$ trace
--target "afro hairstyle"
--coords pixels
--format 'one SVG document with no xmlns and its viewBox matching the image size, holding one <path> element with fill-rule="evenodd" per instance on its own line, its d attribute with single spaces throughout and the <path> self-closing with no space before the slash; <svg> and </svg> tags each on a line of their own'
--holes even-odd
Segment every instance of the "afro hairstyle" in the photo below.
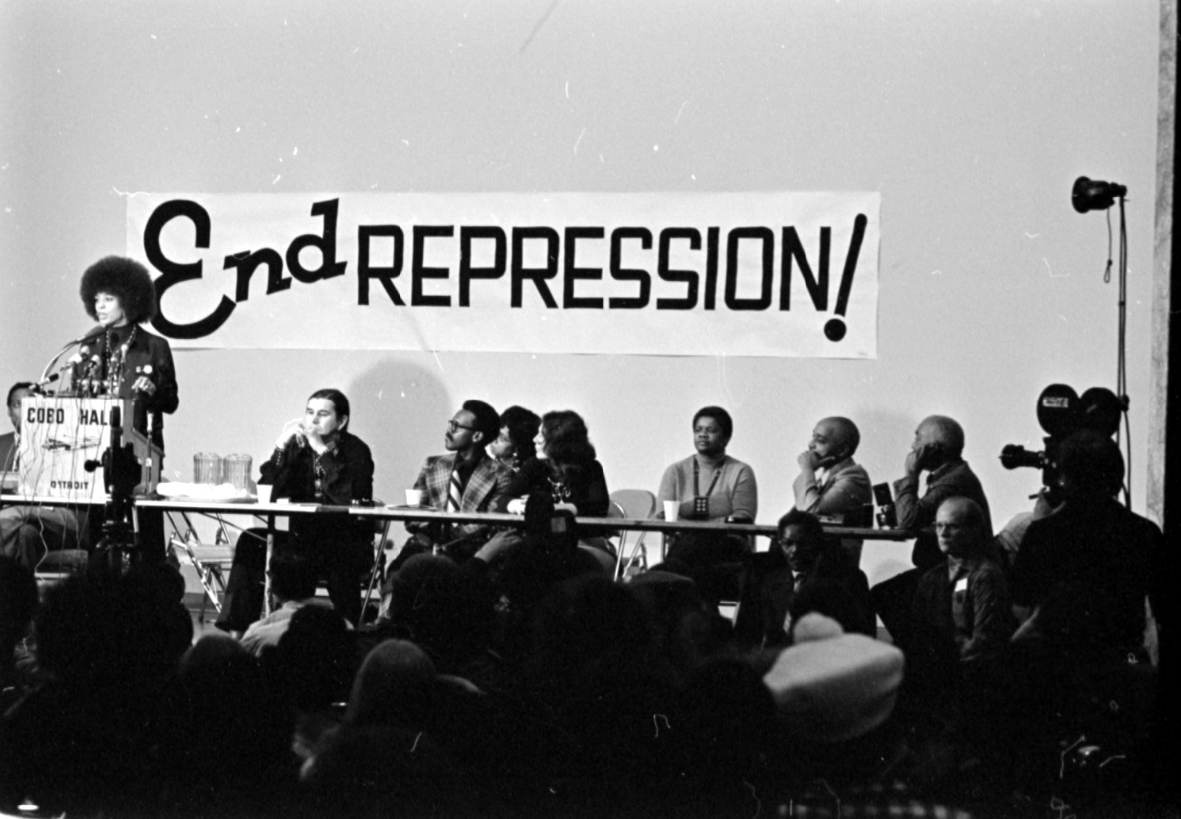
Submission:
<svg viewBox="0 0 1181 819">
<path fill-rule="evenodd" d="M 140 324 L 153 318 L 157 312 L 157 304 L 154 286 L 148 269 L 133 259 L 111 255 L 103 258 L 91 265 L 83 274 L 80 290 L 81 298 L 88 315 L 93 319 L 97 320 L 94 302 L 98 293 L 107 293 L 117 297 L 129 323 Z"/>
</svg>

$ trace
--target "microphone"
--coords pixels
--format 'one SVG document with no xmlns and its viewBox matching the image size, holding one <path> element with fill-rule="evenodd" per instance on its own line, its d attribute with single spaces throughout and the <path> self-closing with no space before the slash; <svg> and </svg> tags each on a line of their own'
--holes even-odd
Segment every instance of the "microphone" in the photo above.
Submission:
<svg viewBox="0 0 1181 819">
<path fill-rule="evenodd" d="M 33 390 L 36 394 L 44 395 L 44 388 L 49 385 L 57 381 L 61 377 L 61 373 L 53 373 L 52 375 L 34 385 Z"/>
<path fill-rule="evenodd" d="M 68 350 L 72 347 L 79 344 L 83 344 L 98 338 L 105 332 L 106 327 L 101 324 L 88 332 L 78 339 L 72 340 L 63 347 L 47 364 L 41 374 L 39 381 L 44 381 L 48 376 L 50 371 L 65 353 Z"/>
<path fill-rule="evenodd" d="M 99 325 L 72 342 L 67 346 L 72 346 L 78 344 L 84 344 L 97 338 L 103 335 L 107 329 L 105 325 Z"/>
</svg>

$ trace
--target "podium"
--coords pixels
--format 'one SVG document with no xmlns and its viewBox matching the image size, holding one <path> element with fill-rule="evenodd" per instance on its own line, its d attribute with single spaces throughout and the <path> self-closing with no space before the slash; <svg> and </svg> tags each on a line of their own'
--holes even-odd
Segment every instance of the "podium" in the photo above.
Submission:
<svg viewBox="0 0 1181 819">
<path fill-rule="evenodd" d="M 21 404 L 20 472 L 19 493 L 31 496 L 66 499 L 79 502 L 104 503 L 110 499 L 106 490 L 107 477 L 103 461 L 112 439 L 112 419 L 117 417 L 119 437 L 123 448 L 129 447 L 139 470 L 139 479 L 132 494 L 150 494 L 155 492 L 159 479 L 162 452 L 145 434 L 133 429 L 134 399 L 86 398 L 62 396 L 27 396 Z"/>
</svg>

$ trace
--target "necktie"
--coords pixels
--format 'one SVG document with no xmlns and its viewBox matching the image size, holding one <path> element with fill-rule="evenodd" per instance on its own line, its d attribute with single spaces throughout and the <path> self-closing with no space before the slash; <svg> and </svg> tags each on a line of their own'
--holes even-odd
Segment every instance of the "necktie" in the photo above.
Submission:
<svg viewBox="0 0 1181 819">
<path fill-rule="evenodd" d="M 453 512 L 460 512 L 462 493 L 462 488 L 460 484 L 460 479 L 457 471 L 453 470 L 450 475 L 449 490 L 446 507 L 446 511 Z"/>
</svg>

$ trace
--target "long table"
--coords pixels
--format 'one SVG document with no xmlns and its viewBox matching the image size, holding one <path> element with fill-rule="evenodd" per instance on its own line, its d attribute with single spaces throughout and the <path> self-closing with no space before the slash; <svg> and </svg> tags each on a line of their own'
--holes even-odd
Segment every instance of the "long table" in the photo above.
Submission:
<svg viewBox="0 0 1181 819">
<path fill-rule="evenodd" d="M 139 508 L 218 515 L 249 515 L 266 519 L 270 527 L 276 518 L 309 515 L 346 515 L 401 522 L 480 523 L 503 527 L 522 527 L 525 519 L 521 515 L 502 513 L 447 512 L 423 507 L 389 506 L 336 506 L 306 503 L 276 502 L 241 502 L 168 499 L 150 500 L 136 498 L 133 504 Z M 712 531 L 767 537 L 776 536 L 775 525 L 730 523 L 709 521 L 624 518 L 578 516 L 575 523 L 582 529 L 598 532 L 623 530 L 668 533 Z M 852 527 L 824 524 L 825 532 L 842 537 L 869 540 L 902 541 L 915 537 L 911 530 Z M 0 496 L 0 505 L 92 506 L 102 505 L 103 500 L 79 500 L 5 493 Z"/>
<path fill-rule="evenodd" d="M 427 508 L 399 506 L 333 506 L 313 504 L 273 502 L 261 503 L 232 503 L 209 501 L 172 500 L 135 500 L 138 507 L 214 514 L 248 514 L 271 519 L 277 516 L 324 515 L 347 515 L 384 521 L 458 523 L 482 523 L 502 527 L 524 527 L 524 519 L 522 515 L 499 513 L 448 512 Z M 711 531 L 769 537 L 775 536 L 777 530 L 774 525 L 747 524 L 707 521 L 646 519 L 578 516 L 575 523 L 583 530 L 598 532 L 625 530 L 670 533 Z M 850 539 L 901 541 L 913 538 L 915 534 L 909 530 L 848 527 L 825 524 L 824 528 L 827 533 Z"/>
<path fill-rule="evenodd" d="M 165 513 L 195 513 L 220 519 L 226 515 L 247 515 L 262 519 L 267 530 L 267 562 L 273 552 L 277 519 L 310 515 L 336 515 L 370 519 L 385 526 L 379 543 L 384 543 L 391 522 L 431 522 L 445 524 L 481 523 L 497 527 L 519 528 L 524 526 L 524 516 L 515 514 L 499 513 L 448 512 L 429 508 L 400 506 L 335 506 L 310 503 L 213 501 L 182 499 L 149 500 L 138 498 L 133 501 L 136 508 L 160 510 Z M 761 537 L 775 537 L 777 526 L 708 521 L 647 519 L 578 516 L 575 521 L 580 530 L 602 534 L 622 531 L 655 532 L 663 534 L 694 532 L 713 532 Z M 825 533 L 847 539 L 903 541 L 915 537 L 911 530 L 848 527 L 824 524 Z M 0 494 L 0 505 L 12 504 L 61 506 L 81 504 L 67 499 Z M 367 597 L 376 578 L 376 566 Z"/>
</svg>

